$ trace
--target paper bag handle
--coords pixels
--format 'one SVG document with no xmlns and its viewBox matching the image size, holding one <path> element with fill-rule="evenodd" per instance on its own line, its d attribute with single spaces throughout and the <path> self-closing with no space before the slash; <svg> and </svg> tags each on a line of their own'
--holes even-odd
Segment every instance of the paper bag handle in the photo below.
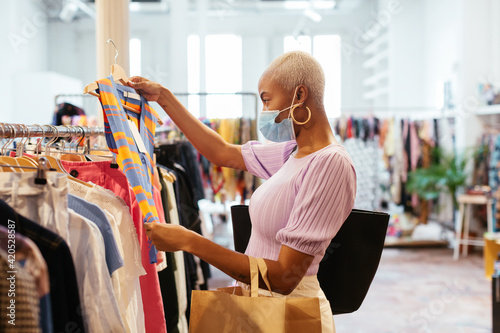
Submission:
<svg viewBox="0 0 500 333">
<path fill-rule="evenodd" d="M 259 279 L 259 270 L 263 280 L 271 294 L 272 295 L 270 284 L 267 276 L 267 272 L 268 272 L 266 263 L 265 263 L 264 259 L 251 257 L 249 255 L 250 266 L 251 288 L 251 297 L 258 297 Z"/>
</svg>

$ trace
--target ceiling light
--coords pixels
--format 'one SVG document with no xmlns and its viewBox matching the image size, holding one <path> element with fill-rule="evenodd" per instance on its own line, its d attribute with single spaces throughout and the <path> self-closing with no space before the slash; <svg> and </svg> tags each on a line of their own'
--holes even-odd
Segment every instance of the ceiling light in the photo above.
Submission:
<svg viewBox="0 0 500 333">
<path fill-rule="evenodd" d="M 319 22 L 322 20 L 322 16 L 320 14 L 309 8 L 304 11 L 304 15 L 310 19 L 315 22 Z"/>
<path fill-rule="evenodd" d="M 285 9 L 306 9 L 310 7 L 310 2 L 308 1 L 284 1 L 284 5 Z"/>
<path fill-rule="evenodd" d="M 319 9 L 324 10 L 334 9 L 336 6 L 336 1 L 330 0 L 332 1 L 312 1 L 312 4 L 315 9 Z"/>
<path fill-rule="evenodd" d="M 79 8 L 78 7 L 75 3 L 71 2 L 66 2 L 63 7 L 59 15 L 60 19 L 64 22 L 68 23 L 72 21 L 74 18 Z"/>
</svg>

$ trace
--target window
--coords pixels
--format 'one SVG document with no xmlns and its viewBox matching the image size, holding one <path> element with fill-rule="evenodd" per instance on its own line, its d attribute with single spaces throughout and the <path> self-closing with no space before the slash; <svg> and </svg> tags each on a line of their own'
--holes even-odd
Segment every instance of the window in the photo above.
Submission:
<svg viewBox="0 0 500 333">
<path fill-rule="evenodd" d="M 205 73 L 201 73 L 200 64 L 200 43 L 199 36 L 193 35 L 188 37 L 188 89 L 189 93 L 196 93 L 200 92 L 201 79 L 205 81 L 206 92 L 211 93 L 229 93 L 240 92 L 242 88 L 242 42 L 240 36 L 232 35 L 207 35 L 205 41 Z M 236 118 L 242 116 L 242 97 L 237 95 L 211 95 L 206 97 L 194 95 L 188 97 L 188 108 L 192 114 L 197 117 L 218 118 Z"/>
<path fill-rule="evenodd" d="M 206 88 L 208 93 L 227 93 L 240 92 L 242 88 L 242 42 L 240 36 L 232 35 L 208 35 L 205 40 L 206 50 Z M 207 96 L 206 104 L 207 112 L 206 116 L 210 118 L 234 118 L 242 116 L 242 100 L 241 96 L 233 95 L 222 95 L 220 96 Z"/>
<path fill-rule="evenodd" d="M 189 93 L 200 93 L 200 43 L 199 36 L 195 35 L 190 35 L 188 38 L 188 90 Z M 188 95 L 188 104 L 187 109 L 196 117 L 200 117 L 200 96 L 196 95 Z"/>
<path fill-rule="evenodd" d="M 137 38 L 134 38 L 130 40 L 129 44 L 130 54 L 129 53 L 130 59 L 130 76 L 140 76 L 141 74 L 142 61 L 141 54 L 142 51 L 141 46 L 141 40 Z"/>
<path fill-rule="evenodd" d="M 329 118 L 339 117 L 341 113 L 340 107 L 341 103 L 341 80 L 340 45 L 340 37 L 336 35 L 317 35 L 312 38 L 309 36 L 299 36 L 296 38 L 287 35 L 284 39 L 284 51 L 299 50 L 312 54 L 319 62 L 324 70 L 325 78 L 325 96 L 324 101 L 326 113 Z"/>
</svg>

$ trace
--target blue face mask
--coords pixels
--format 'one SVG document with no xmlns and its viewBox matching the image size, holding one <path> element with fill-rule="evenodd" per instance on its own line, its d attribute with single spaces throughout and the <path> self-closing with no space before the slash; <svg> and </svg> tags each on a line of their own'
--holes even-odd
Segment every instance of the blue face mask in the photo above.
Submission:
<svg viewBox="0 0 500 333">
<path fill-rule="evenodd" d="M 292 108 L 293 107 L 294 97 L 291 106 L 282 110 L 265 110 L 261 111 L 259 119 L 259 129 L 265 138 L 270 141 L 277 142 L 284 142 L 292 140 L 295 140 L 295 134 L 292 120 L 290 116 L 279 123 L 275 122 L 276 118 L 280 113 Z M 294 95 L 295 98 L 295 92 Z"/>
</svg>

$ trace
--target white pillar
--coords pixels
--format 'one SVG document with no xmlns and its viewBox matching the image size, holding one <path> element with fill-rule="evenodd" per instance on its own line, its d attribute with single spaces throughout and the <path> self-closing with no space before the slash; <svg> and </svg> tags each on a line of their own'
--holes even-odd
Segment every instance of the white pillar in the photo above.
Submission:
<svg viewBox="0 0 500 333">
<path fill-rule="evenodd" d="M 129 5 L 129 0 L 95 0 L 96 16 L 96 45 L 97 67 L 97 74 L 96 79 L 101 79 L 111 75 L 111 67 L 115 61 L 116 50 L 118 50 L 117 64 L 122 67 L 127 75 L 129 75 Z M 103 121 L 102 112 L 99 112 L 99 126 L 103 126 Z M 115 51 L 115 48 L 112 43 L 107 44 L 108 39 L 112 39 L 116 47 Z"/>
<path fill-rule="evenodd" d="M 129 41 L 130 37 L 129 26 L 129 0 L 95 0 L 96 12 L 96 43 L 97 65 L 97 78 L 104 78 L 110 74 L 111 65 L 114 64 L 115 54 L 115 49 L 111 43 L 106 44 L 108 39 L 112 39 L 116 46 L 119 53 L 117 60 L 117 64 L 121 66 L 129 76 Z"/>
<path fill-rule="evenodd" d="M 170 1 L 170 20 L 169 39 L 170 43 L 169 58 L 169 90 L 176 92 L 186 92 L 188 87 L 187 82 L 187 50 L 188 24 L 188 19 L 189 1 Z"/>
<path fill-rule="evenodd" d="M 198 12 L 198 33 L 200 44 L 200 62 L 199 66 L 200 70 L 200 92 L 206 92 L 206 57 L 205 38 L 207 34 L 207 27 L 208 5 L 208 0 L 197 0 Z M 200 117 L 206 117 L 206 104 L 207 96 L 200 96 Z"/>
</svg>

